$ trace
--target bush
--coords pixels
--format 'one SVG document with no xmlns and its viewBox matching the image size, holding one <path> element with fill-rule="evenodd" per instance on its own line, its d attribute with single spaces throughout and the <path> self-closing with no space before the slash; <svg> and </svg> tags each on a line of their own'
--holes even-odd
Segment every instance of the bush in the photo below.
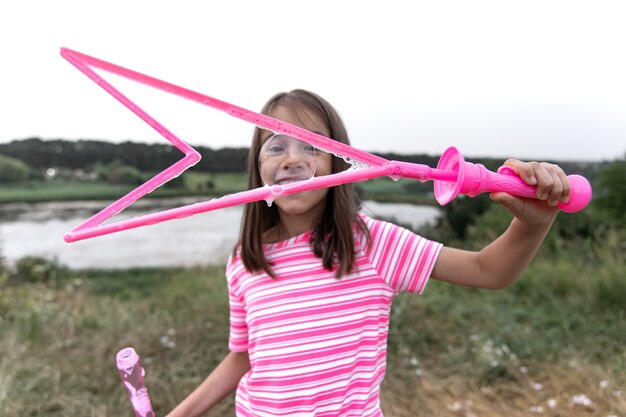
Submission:
<svg viewBox="0 0 626 417">
<path fill-rule="evenodd" d="M 626 178 L 626 159 L 616 160 L 603 167 L 599 173 L 596 189 L 594 191 L 594 202 L 596 206 L 613 220 L 626 224 L 626 181 L 623 180 Z"/>
<path fill-rule="evenodd" d="M 119 161 L 115 161 L 108 164 L 96 167 L 96 171 L 97 177 L 113 184 L 140 184 L 144 182 L 143 174 L 137 169 L 131 166 L 125 165 Z"/>
<path fill-rule="evenodd" d="M 25 283 L 56 283 L 69 275 L 69 269 L 61 265 L 55 260 L 50 260 L 43 258 L 30 256 L 17 260 L 15 267 L 15 272 L 9 275 L 9 281 L 16 284 Z"/>
<path fill-rule="evenodd" d="M 593 248 L 593 255 L 596 267 L 594 271 L 593 290 L 595 297 L 595 301 L 598 307 L 616 312 L 620 311 L 625 312 L 624 301 L 626 298 L 626 282 L 624 278 L 626 275 L 626 230 L 622 229 L 610 229 L 605 232 L 600 240 L 599 238 Z"/>
<path fill-rule="evenodd" d="M 465 234 L 468 245 L 473 249 L 479 249 L 493 241 L 505 231 L 511 222 L 513 217 L 505 208 L 498 204 L 492 203 L 490 207 L 484 213 L 477 215 L 472 224 L 468 226 Z"/>
<path fill-rule="evenodd" d="M 446 219 L 453 231 L 456 238 L 464 240 L 469 227 L 473 225 L 481 215 L 489 209 L 493 204 L 489 198 L 488 194 L 484 193 L 475 197 L 459 196 L 447 205 L 443 207 L 443 212 Z"/>
<path fill-rule="evenodd" d="M 17 182 L 28 181 L 30 174 L 30 170 L 28 166 L 23 161 L 0 154 L 0 182 Z"/>
<path fill-rule="evenodd" d="M 175 177 L 168 181 L 164 184 L 164 187 L 168 189 L 174 189 L 181 190 L 186 188 L 186 184 L 185 177 L 181 175 L 176 177 Z"/>
</svg>

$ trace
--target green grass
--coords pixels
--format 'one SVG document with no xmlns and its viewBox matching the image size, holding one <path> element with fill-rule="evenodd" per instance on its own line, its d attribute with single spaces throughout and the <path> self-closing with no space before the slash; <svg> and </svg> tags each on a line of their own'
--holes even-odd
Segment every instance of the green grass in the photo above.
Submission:
<svg viewBox="0 0 626 417">
<path fill-rule="evenodd" d="M 40 283 L 4 288 L 0 296 L 0 350 L 4 352 L 0 360 L 0 416 L 31 416 L 48 415 L 71 416 L 99 415 L 131 416 L 127 395 L 123 389 L 115 368 L 115 353 L 121 348 L 133 345 L 142 356 L 155 408 L 160 409 L 160 415 L 194 385 L 212 368 L 226 351 L 227 323 L 227 297 L 221 268 L 186 270 L 140 270 L 73 273 L 62 280 L 44 285 Z"/>
<path fill-rule="evenodd" d="M 362 187 L 365 192 L 370 193 L 375 193 L 382 194 L 380 193 L 393 194 L 400 194 L 405 193 L 404 186 L 414 180 L 406 179 L 400 179 L 395 181 L 387 177 L 381 177 L 358 183 L 360 187 Z"/>
<path fill-rule="evenodd" d="M 110 199 L 115 196 L 121 196 L 133 189 L 133 185 L 60 181 L 50 181 L 48 182 L 40 181 L 16 185 L 8 185 L 4 184 L 0 186 L 0 203 L 13 202 L 63 201 L 80 200 L 89 200 Z"/>
<path fill-rule="evenodd" d="M 482 416 L 527 416 L 531 406 L 543 406 L 545 415 L 591 416 L 625 415 L 626 398 L 623 392 L 626 381 L 626 313 L 624 307 L 626 266 L 622 247 L 609 239 L 572 258 L 565 252 L 556 255 L 543 253 L 517 283 L 503 291 L 476 290 L 430 281 L 423 296 L 399 295 L 394 303 L 389 340 L 388 374 L 383 387 L 382 404 L 387 416 L 460 416 L 470 412 Z M 227 352 L 228 306 L 223 267 L 181 269 L 143 269 L 78 272 L 51 268 L 48 281 L 30 282 L 26 279 L 1 288 L 0 299 L 0 415 L 8 417 L 41 416 L 133 416 L 130 404 L 115 369 L 115 352 L 127 346 L 134 346 L 142 358 L 153 404 L 158 416 L 165 414 L 201 382 Z M 233 415 L 231 396 L 211 412 L 211 416 Z M 584 393 L 592 402 L 592 408 L 571 403 L 573 397 Z M 557 401 L 556 409 L 547 408 L 548 399 Z"/>
<path fill-rule="evenodd" d="M 124 195 L 140 184 L 114 184 L 96 181 L 92 182 L 63 180 L 33 181 L 25 183 L 0 185 L 0 203 L 19 202 L 68 201 L 77 200 L 114 200 Z M 184 187 L 170 187 L 166 185 L 157 189 L 145 197 L 151 198 L 157 198 L 191 196 L 208 196 L 215 197 L 246 190 L 247 186 L 246 173 L 208 173 L 191 172 L 183 174 L 182 178 Z M 434 204 L 433 196 L 415 192 L 409 192 L 404 188 L 412 180 L 402 179 L 395 181 L 388 178 L 378 178 L 357 184 L 363 192 L 365 198 L 385 202 L 402 202 L 418 204 Z"/>
<path fill-rule="evenodd" d="M 27 183 L 13 184 L 0 184 L 0 203 L 15 202 L 68 201 L 77 200 L 114 200 L 124 195 L 138 186 L 140 184 L 112 184 L 104 182 L 94 182 L 59 180 L 52 181 L 32 181 Z M 218 196 L 239 191 L 246 190 L 246 179 L 245 174 L 222 173 L 211 174 L 201 173 L 187 173 L 183 175 L 185 187 L 173 187 L 163 186 L 146 196 L 150 198 L 156 198 L 203 195 L 212 196 Z M 211 181 L 214 185 L 212 189 L 207 187 L 207 181 Z"/>
</svg>

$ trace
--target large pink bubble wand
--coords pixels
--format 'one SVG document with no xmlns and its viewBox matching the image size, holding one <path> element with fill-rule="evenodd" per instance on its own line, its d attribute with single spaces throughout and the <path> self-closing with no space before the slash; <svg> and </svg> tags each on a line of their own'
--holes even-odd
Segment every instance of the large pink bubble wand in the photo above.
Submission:
<svg viewBox="0 0 626 417">
<path fill-rule="evenodd" d="M 176 163 L 108 206 L 66 234 L 63 239 L 68 243 L 147 225 L 241 204 L 264 200 L 269 204 L 276 199 L 286 195 L 386 176 L 393 178 L 410 178 L 422 181 L 433 180 L 435 198 L 439 204 L 445 205 L 461 194 L 473 196 L 486 192 L 504 192 L 523 197 L 536 198 L 536 188 L 527 184 L 509 169 L 504 166 L 496 172 L 488 171 L 483 165 L 466 162 L 460 152 L 454 147 L 446 148 L 435 169 L 425 165 L 389 160 L 355 148 L 282 121 L 146 75 L 63 47 L 60 54 L 82 72 L 153 128 L 182 152 L 185 156 Z M 268 185 L 215 199 L 105 224 L 104 222 L 159 186 L 177 176 L 200 160 L 200 154 L 185 142 L 177 137 L 93 70 L 99 69 L 221 111 L 227 114 L 278 134 L 286 135 L 343 158 L 350 163 L 357 163 L 362 167 L 333 174 L 282 185 Z M 569 202 L 557 204 L 564 212 L 575 212 L 581 210 L 590 202 L 592 191 L 589 182 L 581 175 L 570 175 L 571 196 Z"/>
<path fill-rule="evenodd" d="M 127 391 L 136 417 L 155 417 L 151 404 L 147 389 L 144 382 L 145 372 L 141 365 L 140 359 L 137 353 L 132 347 L 127 347 L 119 351 L 116 356 L 117 367 L 123 384 Z"/>
</svg>

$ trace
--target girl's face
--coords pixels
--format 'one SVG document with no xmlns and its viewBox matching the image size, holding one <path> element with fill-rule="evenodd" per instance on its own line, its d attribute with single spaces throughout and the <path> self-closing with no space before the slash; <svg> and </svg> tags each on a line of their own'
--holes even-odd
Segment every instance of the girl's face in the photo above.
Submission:
<svg viewBox="0 0 626 417">
<path fill-rule="evenodd" d="M 314 176 L 328 175 L 332 173 L 331 155 L 325 152 L 317 150 L 310 145 L 285 135 L 273 135 L 269 132 L 262 138 L 263 142 L 259 156 L 259 167 L 262 180 L 266 185 L 285 184 L 309 179 Z M 276 200 L 275 203 L 281 215 L 300 215 L 304 214 L 321 215 L 324 210 L 328 189 L 318 189 L 301 193 L 284 196 Z M 289 107 L 278 105 L 269 116 L 326 136 L 330 135 L 328 127 L 313 114 L 305 110 L 302 114 L 296 115 Z"/>
</svg>

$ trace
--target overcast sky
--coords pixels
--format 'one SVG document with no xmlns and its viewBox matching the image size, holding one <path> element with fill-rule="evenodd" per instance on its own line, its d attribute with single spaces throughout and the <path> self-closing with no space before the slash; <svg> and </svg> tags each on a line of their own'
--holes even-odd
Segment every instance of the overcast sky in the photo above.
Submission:
<svg viewBox="0 0 626 417">
<path fill-rule="evenodd" d="M 36 1 L 4 1 L 0 7 L 1 76 L 0 81 L 0 142 L 31 137 L 73 139 L 138 140 L 166 142 L 61 57 L 58 48 L 67 47 L 256 111 L 276 92 L 299 88 L 313 90 L 328 99 L 342 114 L 354 146 L 365 150 L 437 154 L 454 144 L 467 156 L 515 157 L 521 159 L 612 160 L 626 153 L 626 3 L 621 1 L 393 1 L 209 1 L 111 0 L 106 2 L 44 0 Z M 123 91 L 137 93 L 137 102 L 184 140 L 203 147 L 249 146 L 251 125 L 194 104 L 122 83 Z"/>
</svg>

